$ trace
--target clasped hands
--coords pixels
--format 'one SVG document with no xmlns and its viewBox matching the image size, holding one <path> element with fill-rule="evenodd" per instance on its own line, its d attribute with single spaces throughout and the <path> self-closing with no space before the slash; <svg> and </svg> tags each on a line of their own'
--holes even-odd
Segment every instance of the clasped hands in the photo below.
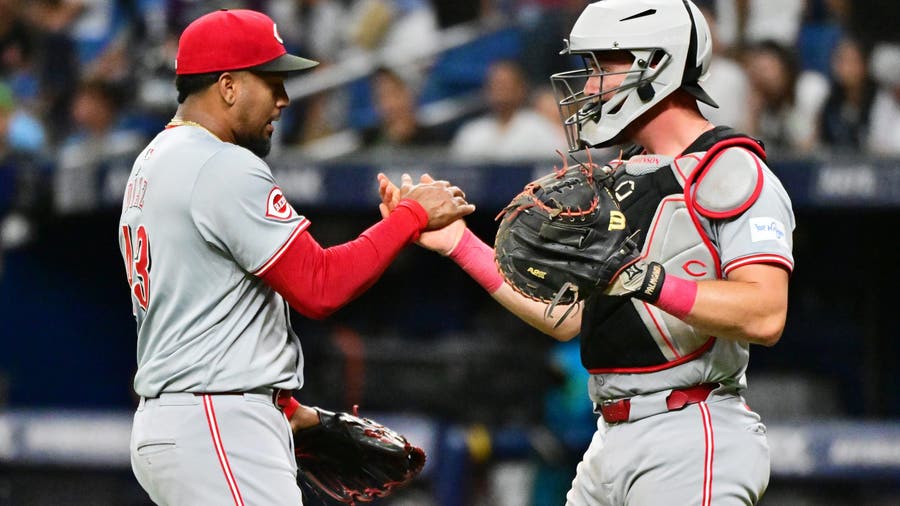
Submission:
<svg viewBox="0 0 900 506">
<path fill-rule="evenodd" d="M 387 217 L 403 198 L 412 198 L 422 204 L 429 213 L 429 223 L 416 242 L 421 246 L 446 256 L 450 254 L 461 238 L 466 228 L 465 222 L 460 218 L 473 212 L 476 206 L 466 202 L 464 193 L 459 187 L 450 185 L 449 181 L 435 180 L 428 174 L 422 174 L 419 183 L 414 185 L 412 177 L 408 174 L 402 174 L 400 187 L 396 186 L 385 174 L 379 173 L 377 177 L 379 184 L 379 192 L 381 199 L 379 207 L 382 217 Z M 426 203 L 441 202 L 441 205 L 436 206 L 434 216 Z M 451 202 L 443 203 L 447 195 L 451 195 Z M 423 198 L 427 195 L 429 199 L 419 199 L 420 194 Z"/>
</svg>

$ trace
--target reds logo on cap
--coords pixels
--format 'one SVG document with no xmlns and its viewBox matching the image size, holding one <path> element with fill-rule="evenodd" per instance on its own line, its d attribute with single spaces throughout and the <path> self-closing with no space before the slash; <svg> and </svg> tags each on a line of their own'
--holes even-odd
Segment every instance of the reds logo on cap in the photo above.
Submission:
<svg viewBox="0 0 900 506">
<path fill-rule="evenodd" d="M 280 44 L 284 44 L 284 42 L 278 31 L 277 26 L 277 24 L 273 23 L 273 33 L 275 38 Z"/>
<path fill-rule="evenodd" d="M 294 210 L 288 202 L 281 189 L 276 186 L 270 192 L 267 199 L 266 212 L 266 217 L 272 219 L 286 221 L 294 216 Z"/>
</svg>

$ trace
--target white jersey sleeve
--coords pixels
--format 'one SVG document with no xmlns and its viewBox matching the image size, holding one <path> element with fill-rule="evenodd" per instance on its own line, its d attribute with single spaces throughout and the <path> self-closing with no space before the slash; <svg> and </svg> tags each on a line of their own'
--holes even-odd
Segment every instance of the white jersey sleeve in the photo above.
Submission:
<svg viewBox="0 0 900 506">
<path fill-rule="evenodd" d="M 293 209 L 276 183 L 268 166 L 259 158 L 244 148 L 234 146 L 219 151 L 207 160 L 199 173 L 191 199 L 191 215 L 198 230 L 205 241 L 233 258 L 238 265 L 250 273 L 262 275 L 292 241 L 309 226 L 309 221 Z"/>
</svg>

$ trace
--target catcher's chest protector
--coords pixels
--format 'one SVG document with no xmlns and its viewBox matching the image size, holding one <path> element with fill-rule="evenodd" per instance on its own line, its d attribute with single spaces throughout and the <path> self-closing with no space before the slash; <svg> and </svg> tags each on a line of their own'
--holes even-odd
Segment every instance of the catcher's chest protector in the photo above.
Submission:
<svg viewBox="0 0 900 506">
<path fill-rule="evenodd" d="M 763 159 L 765 153 L 757 142 L 730 129 L 719 127 L 703 135 L 680 158 L 663 160 L 653 155 L 637 155 L 617 168 L 614 191 L 629 224 L 640 233 L 637 239 L 644 255 L 664 265 L 667 272 L 689 280 L 722 278 L 719 256 L 708 220 L 726 218 L 743 212 L 757 198 L 761 182 L 752 153 Z M 599 294 L 586 301 L 581 330 L 581 354 L 584 367 L 592 373 L 645 373 L 659 371 L 687 362 L 701 356 L 714 345 L 715 338 L 696 332 L 692 327 L 649 304 L 634 298 L 614 297 Z"/>
</svg>

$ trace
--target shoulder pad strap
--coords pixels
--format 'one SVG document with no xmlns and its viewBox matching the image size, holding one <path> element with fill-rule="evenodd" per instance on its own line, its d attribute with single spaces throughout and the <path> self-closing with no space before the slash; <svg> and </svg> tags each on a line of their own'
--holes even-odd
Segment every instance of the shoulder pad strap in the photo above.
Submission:
<svg viewBox="0 0 900 506">
<path fill-rule="evenodd" d="M 685 150 L 682 154 L 700 153 L 712 150 L 714 147 L 726 141 L 731 141 L 743 145 L 757 153 L 758 156 L 765 161 L 766 157 L 762 141 L 759 140 L 737 131 L 729 127 L 722 126 L 718 126 L 713 129 L 702 134 L 689 146 Z"/>
</svg>

